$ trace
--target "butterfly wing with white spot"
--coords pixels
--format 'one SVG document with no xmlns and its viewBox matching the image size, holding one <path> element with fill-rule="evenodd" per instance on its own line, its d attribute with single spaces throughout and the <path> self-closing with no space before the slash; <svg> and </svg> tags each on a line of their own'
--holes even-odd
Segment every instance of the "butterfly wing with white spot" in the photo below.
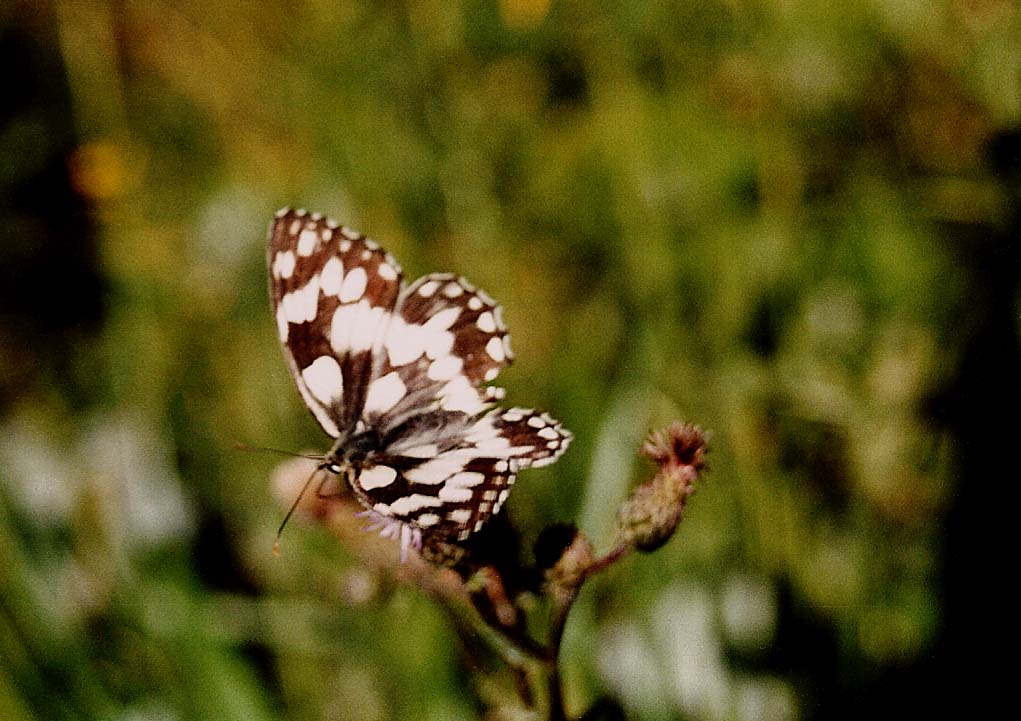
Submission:
<svg viewBox="0 0 1021 721">
<path fill-rule="evenodd" d="M 351 429 L 360 415 L 373 369 L 373 358 L 381 346 L 401 289 L 401 267 L 372 241 L 320 215 L 285 209 L 278 213 L 270 229 L 268 251 L 270 290 L 278 331 L 293 377 L 306 404 L 325 431 L 334 438 Z"/>
<path fill-rule="evenodd" d="M 472 285 L 466 279 L 447 274 L 432 274 L 419 279 L 403 293 L 399 304 L 401 317 L 406 324 L 427 324 L 439 315 L 450 314 L 452 320 L 448 328 L 454 339 L 448 353 L 461 361 L 461 371 L 474 386 L 494 380 L 500 369 L 508 365 L 513 358 L 508 333 L 502 318 L 502 310 L 488 294 Z"/>
<path fill-rule="evenodd" d="M 565 451 L 574 436 L 547 413 L 525 408 L 494 409 L 477 421 L 465 438 L 481 453 L 499 455 L 515 459 L 519 468 L 540 467 L 554 463 Z"/>
<path fill-rule="evenodd" d="M 479 385 L 494 379 L 500 370 L 511 362 L 513 356 L 501 309 L 488 295 L 461 278 L 448 274 L 432 274 L 418 280 L 402 293 L 398 302 L 398 312 L 388 330 L 384 343 L 382 365 L 374 382 L 363 415 L 364 422 L 391 429 L 413 415 L 436 409 L 462 412 L 473 416 L 486 408 L 488 400 L 501 397 L 498 389 L 480 393 Z"/>
<path fill-rule="evenodd" d="M 353 485 L 356 494 L 367 508 L 380 516 L 407 524 L 427 534 L 439 536 L 449 540 L 465 540 L 502 507 L 514 482 L 517 464 L 513 459 L 478 456 L 472 448 L 461 448 L 448 451 L 431 458 L 385 454 L 376 455 L 371 462 L 361 467 Z"/>
<path fill-rule="evenodd" d="M 472 417 L 459 412 L 439 411 L 412 417 L 386 439 L 386 451 L 374 455 L 353 481 L 355 491 L 367 507 L 384 517 L 394 518 L 422 530 L 456 540 L 464 540 L 500 510 L 520 468 L 550 464 L 565 451 L 572 435 L 546 414 L 526 409 L 513 408 L 509 410 L 496 409 L 481 417 Z"/>
</svg>

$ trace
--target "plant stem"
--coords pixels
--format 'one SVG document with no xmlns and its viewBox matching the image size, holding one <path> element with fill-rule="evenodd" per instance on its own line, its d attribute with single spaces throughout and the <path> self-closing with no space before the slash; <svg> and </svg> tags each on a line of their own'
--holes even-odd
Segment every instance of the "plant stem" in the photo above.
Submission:
<svg viewBox="0 0 1021 721">
<path fill-rule="evenodd" d="M 603 571 L 629 553 L 633 549 L 631 545 L 625 542 L 623 542 L 600 558 L 591 563 L 586 570 L 586 578 L 595 574 Z"/>
</svg>

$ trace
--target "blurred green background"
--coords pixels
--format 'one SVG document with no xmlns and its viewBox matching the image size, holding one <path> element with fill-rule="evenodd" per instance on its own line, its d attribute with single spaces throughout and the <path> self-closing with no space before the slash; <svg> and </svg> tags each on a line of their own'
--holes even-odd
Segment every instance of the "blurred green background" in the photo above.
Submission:
<svg viewBox="0 0 1021 721">
<path fill-rule="evenodd" d="M 632 719 L 813 719 L 935 715 L 956 694 L 976 709 L 999 683 L 984 644 L 1004 630 L 1010 602 L 976 568 L 1004 545 L 1015 469 L 995 465 L 995 450 L 1016 443 L 1021 142 L 1021 10 L 999 0 L 954 1 L 623 3 L 534 0 L 349 3 L 5 2 L 0 12 L 0 431 L 0 719 L 248 719 L 468 719 L 486 716 L 446 621 L 426 597 L 362 569 L 324 529 L 296 521 L 277 560 L 269 551 L 282 511 L 269 486 L 275 458 L 235 451 L 234 441 L 298 450 L 329 447 L 289 380 L 268 306 L 264 260 L 265 228 L 280 205 L 323 211 L 384 243 L 412 277 L 438 270 L 462 273 L 503 303 L 518 359 L 501 377 L 511 403 L 546 408 L 577 435 L 560 463 L 523 474 L 507 509 L 528 540 L 550 523 L 573 521 L 605 545 L 619 500 L 652 469 L 634 453 L 646 431 L 680 417 L 712 430 L 711 469 L 674 541 L 653 555 L 630 558 L 586 588 L 567 629 L 563 661 L 568 707 L 578 713 L 602 696 Z"/>
</svg>

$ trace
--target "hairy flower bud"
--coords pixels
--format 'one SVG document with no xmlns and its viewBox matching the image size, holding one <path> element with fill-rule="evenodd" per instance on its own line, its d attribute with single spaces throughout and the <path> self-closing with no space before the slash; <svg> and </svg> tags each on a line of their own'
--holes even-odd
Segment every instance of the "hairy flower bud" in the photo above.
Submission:
<svg viewBox="0 0 1021 721">
<path fill-rule="evenodd" d="M 652 433 L 641 449 L 642 453 L 660 465 L 660 470 L 652 480 L 636 488 L 628 500 L 622 505 L 618 518 L 618 539 L 644 552 L 656 550 L 672 536 L 681 520 L 687 499 L 694 489 L 694 483 L 705 463 L 705 455 L 708 449 L 706 438 L 702 430 L 694 425 L 676 422 L 668 428 Z"/>
</svg>

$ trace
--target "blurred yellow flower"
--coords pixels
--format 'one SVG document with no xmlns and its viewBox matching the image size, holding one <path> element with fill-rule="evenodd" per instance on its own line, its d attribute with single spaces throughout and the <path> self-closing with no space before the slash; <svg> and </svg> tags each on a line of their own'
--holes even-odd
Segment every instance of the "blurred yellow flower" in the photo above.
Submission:
<svg viewBox="0 0 1021 721">
<path fill-rule="evenodd" d="M 110 200 L 125 193 L 128 175 L 125 154 L 121 146 L 111 140 L 100 140 L 83 144 L 73 151 L 68 160 L 70 178 L 73 186 L 79 194 L 91 200 L 100 201 Z"/>
</svg>

